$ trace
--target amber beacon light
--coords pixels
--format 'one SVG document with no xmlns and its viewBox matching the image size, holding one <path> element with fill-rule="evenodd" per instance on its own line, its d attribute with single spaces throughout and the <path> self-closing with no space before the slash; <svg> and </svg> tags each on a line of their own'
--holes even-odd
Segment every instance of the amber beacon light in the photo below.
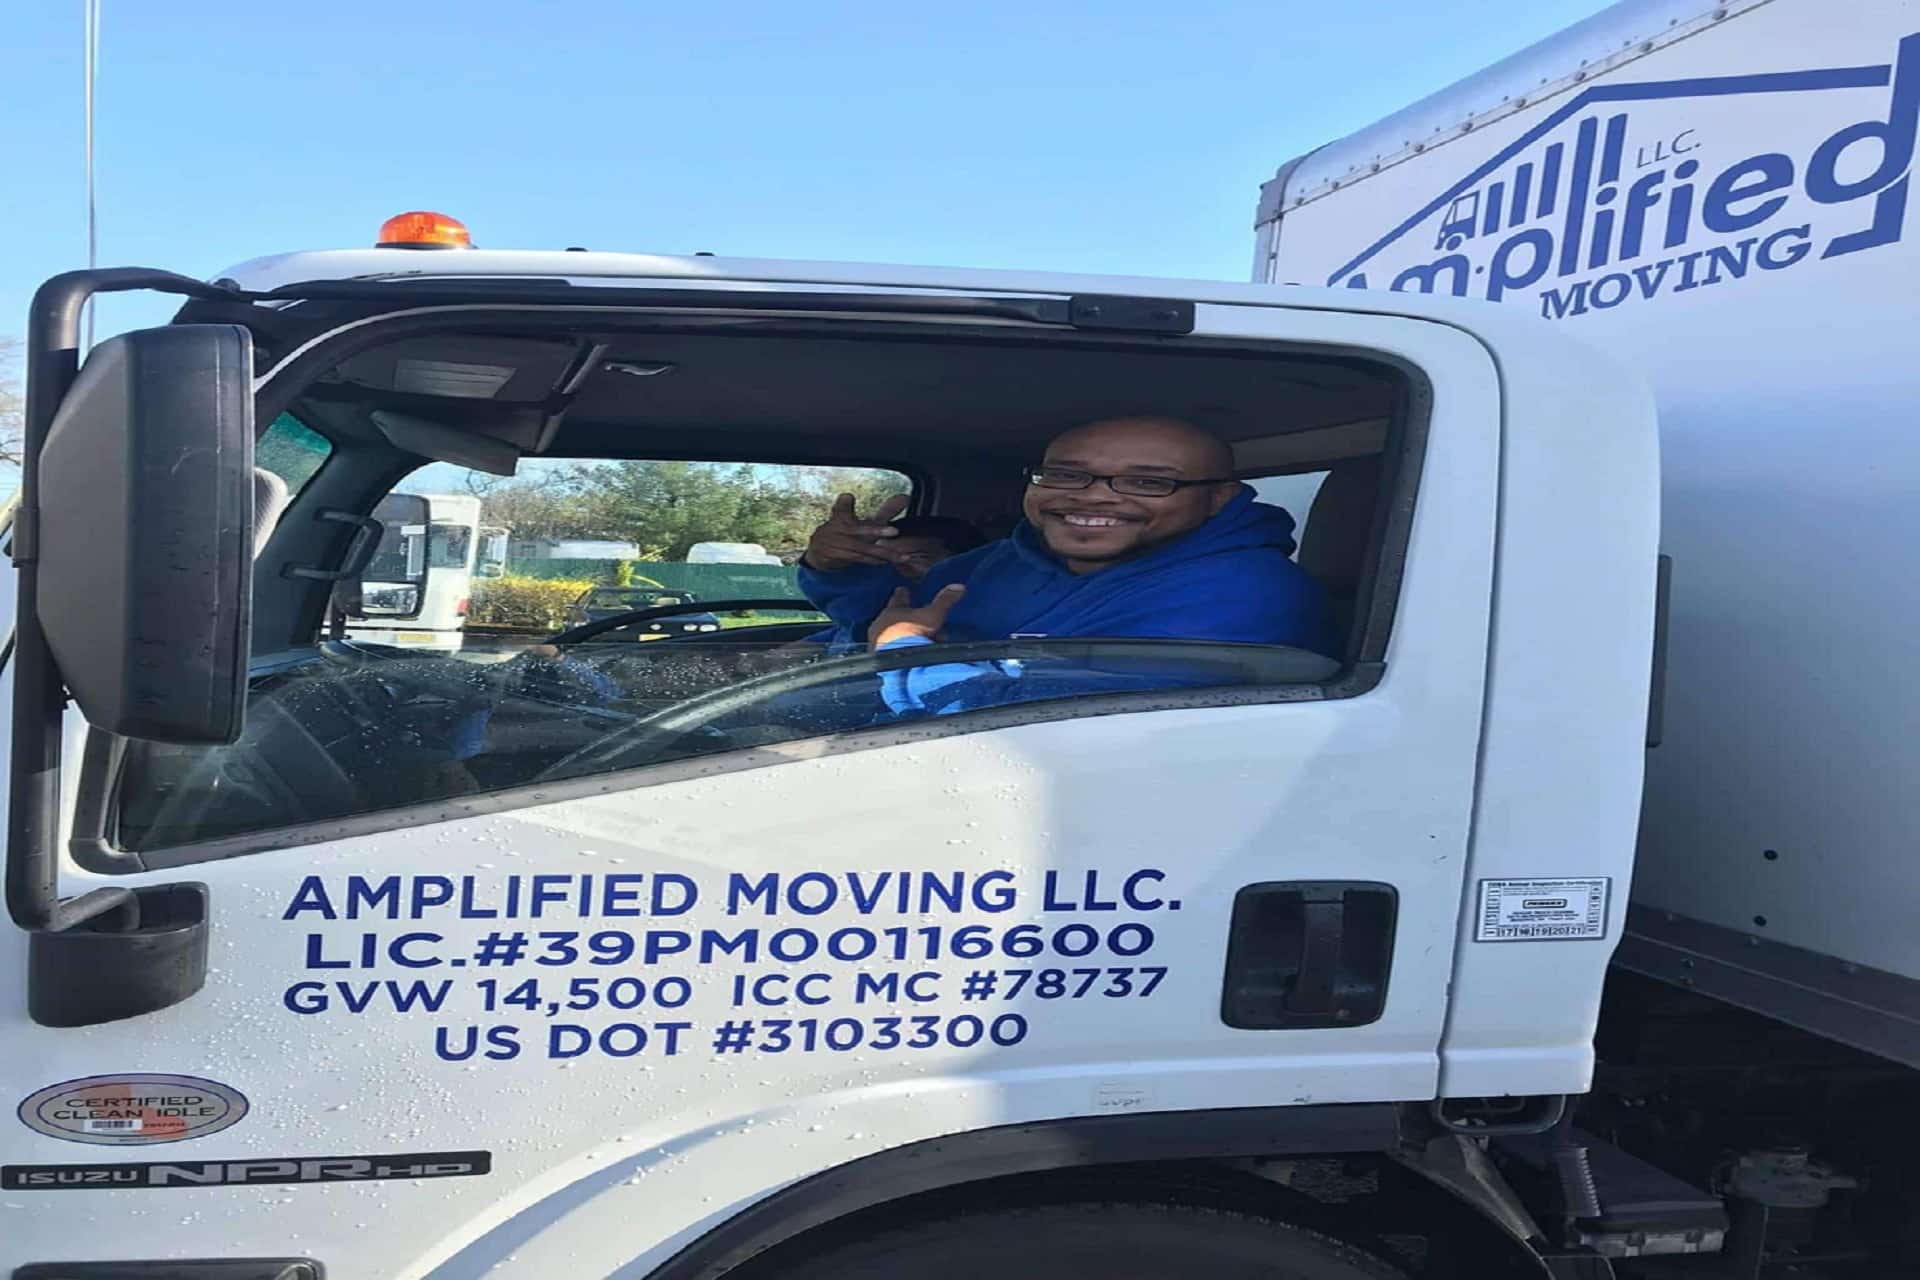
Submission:
<svg viewBox="0 0 1920 1280">
<path fill-rule="evenodd" d="M 390 217 L 381 226 L 376 247 L 418 249 L 457 249 L 473 247 L 467 227 L 460 221 L 444 214 L 428 211 L 409 211 Z"/>
</svg>

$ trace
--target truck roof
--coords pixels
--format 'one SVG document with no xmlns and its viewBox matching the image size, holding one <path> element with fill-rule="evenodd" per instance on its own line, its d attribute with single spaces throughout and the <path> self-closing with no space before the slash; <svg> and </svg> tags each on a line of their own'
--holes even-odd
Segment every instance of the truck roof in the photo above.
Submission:
<svg viewBox="0 0 1920 1280">
<path fill-rule="evenodd" d="M 1451 323 L 1471 331 L 1508 330 L 1528 322 L 1493 304 L 1436 295 L 1223 281 L 940 267 L 592 251 L 478 249 L 434 251 L 393 248 L 300 251 L 251 260 L 217 274 L 215 282 L 258 293 L 318 281 L 523 281 L 591 288 L 676 287 L 825 289 L 1013 295 L 1122 295 L 1421 317 Z"/>
<path fill-rule="evenodd" d="M 1267 223 L 1287 209 L 1301 205 L 1466 136 L 1492 122 L 1577 89 L 1583 82 L 1771 2 L 1767 0 L 1624 0 L 1352 134 L 1289 160 L 1263 188 L 1255 225 Z"/>
<path fill-rule="evenodd" d="M 1266 292 L 1270 286 L 1160 278 L 966 268 L 660 254 L 611 251 L 494 249 L 440 250 L 369 248 L 297 252 L 254 259 L 220 272 L 215 281 L 257 292 L 314 281 L 496 279 L 626 287 L 652 280 L 682 286 L 704 282 L 723 289 L 731 282 L 801 286 L 1013 293 L 1083 293 L 1096 291 L 1182 298 L 1219 295 L 1221 301 L 1247 301 L 1249 292 Z"/>
</svg>

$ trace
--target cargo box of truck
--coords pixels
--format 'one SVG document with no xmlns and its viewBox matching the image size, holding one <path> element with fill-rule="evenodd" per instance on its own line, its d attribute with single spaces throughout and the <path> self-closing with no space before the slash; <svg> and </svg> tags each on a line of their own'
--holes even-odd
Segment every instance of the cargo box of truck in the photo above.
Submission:
<svg viewBox="0 0 1920 1280">
<path fill-rule="evenodd" d="M 1920 8 L 1896 1 L 1634 0 L 1281 168 L 1259 201 L 1257 280 L 1483 299 L 1532 313 L 1605 349 L 1654 382 L 1663 428 L 1663 551 L 1672 561 L 1660 746 L 1649 754 L 1644 818 L 1622 963 L 1911 1064 L 1920 1062 L 1920 872 L 1913 833 L 1920 830 L 1920 683 L 1905 668 L 1920 628 L 1920 590 L 1906 564 L 1920 539 L 1920 359 L 1920 260 L 1909 193 L 1920 99 Z"/>
</svg>

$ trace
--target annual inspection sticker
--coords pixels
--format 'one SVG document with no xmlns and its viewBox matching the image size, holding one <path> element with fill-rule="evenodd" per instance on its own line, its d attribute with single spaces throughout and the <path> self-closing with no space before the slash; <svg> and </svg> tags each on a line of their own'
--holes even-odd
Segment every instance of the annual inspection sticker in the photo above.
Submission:
<svg viewBox="0 0 1920 1280">
<path fill-rule="evenodd" d="M 1489 879 L 1479 881 L 1478 909 L 1475 942 L 1602 940 L 1607 934 L 1611 877 L 1562 879 Z"/>
</svg>

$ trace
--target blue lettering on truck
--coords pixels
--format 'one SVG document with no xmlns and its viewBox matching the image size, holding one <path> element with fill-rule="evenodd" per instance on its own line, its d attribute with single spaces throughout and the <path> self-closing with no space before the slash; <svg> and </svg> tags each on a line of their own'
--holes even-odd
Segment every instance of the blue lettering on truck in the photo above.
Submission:
<svg viewBox="0 0 1920 1280">
<path fill-rule="evenodd" d="M 1892 64 L 1778 73 L 1593 86 L 1555 110 L 1329 276 L 1327 284 L 1480 297 L 1496 302 L 1531 291 L 1544 318 L 1559 319 L 1795 266 L 1814 254 L 1825 260 L 1897 243 L 1903 235 L 1920 107 L 1920 32 L 1901 39 Z M 1799 155 L 1776 149 L 1709 164 L 1707 139 L 1697 127 L 1663 127 L 1652 134 L 1638 127 L 1631 104 L 1750 95 L 1803 94 L 1888 87 L 1883 110 L 1835 130 Z"/>
<path fill-rule="evenodd" d="M 280 913 L 297 976 L 281 993 L 284 1013 L 301 1019 L 375 1018 L 443 1061 L 481 1065 L 514 1061 L 874 1052 L 1012 1047 L 1063 1008 L 1112 1009 L 1153 998 L 1171 972 L 1156 950 L 1159 924 L 1183 909 L 1165 868 L 1132 866 L 1071 871 L 956 868 L 675 872 L 304 876 Z"/>
</svg>

